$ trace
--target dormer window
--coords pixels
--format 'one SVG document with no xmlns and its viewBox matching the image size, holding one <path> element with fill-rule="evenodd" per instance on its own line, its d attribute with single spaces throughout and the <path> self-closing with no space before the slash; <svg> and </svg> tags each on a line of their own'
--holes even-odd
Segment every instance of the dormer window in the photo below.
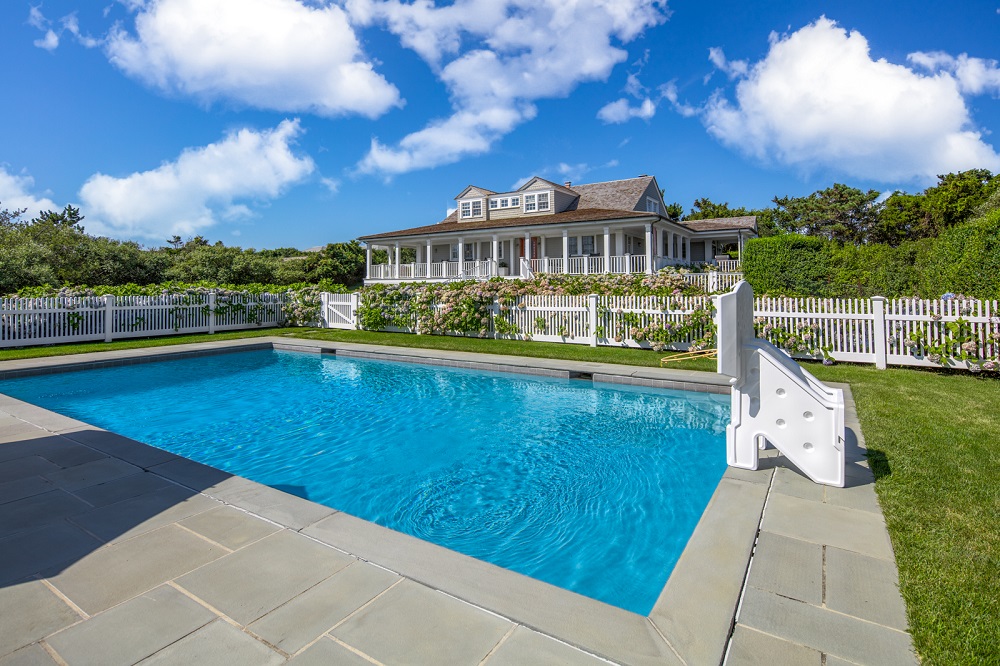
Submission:
<svg viewBox="0 0 1000 666">
<path fill-rule="evenodd" d="M 524 212 L 548 211 L 550 206 L 549 201 L 549 193 L 545 192 L 546 193 L 530 194 L 524 195 Z"/>
<path fill-rule="evenodd" d="M 647 197 L 646 202 L 646 211 L 651 213 L 660 214 L 660 204 L 655 198 L 651 197 Z"/>
<path fill-rule="evenodd" d="M 483 204 L 482 200 L 473 200 L 460 202 L 460 216 L 462 219 L 482 217 L 483 213 Z"/>
<path fill-rule="evenodd" d="M 500 207 L 500 201 L 502 200 L 496 199 L 490 199 L 489 203 L 489 207 L 491 210 L 496 209 Z"/>
</svg>

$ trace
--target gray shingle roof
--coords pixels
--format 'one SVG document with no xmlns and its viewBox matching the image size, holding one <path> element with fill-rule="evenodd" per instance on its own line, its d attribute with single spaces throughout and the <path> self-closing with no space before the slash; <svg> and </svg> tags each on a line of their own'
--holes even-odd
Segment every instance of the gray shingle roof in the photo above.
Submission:
<svg viewBox="0 0 1000 666">
<path fill-rule="evenodd" d="M 645 208 L 639 206 L 640 199 L 652 180 L 653 176 L 642 176 L 636 178 L 579 185 L 573 185 L 571 189 L 581 195 L 575 207 L 581 209 L 596 208 L 631 211 Z"/>
<path fill-rule="evenodd" d="M 740 216 L 742 217 L 720 218 L 716 218 L 699 220 L 681 221 L 680 224 L 696 232 L 745 229 L 756 230 L 756 216 Z"/>
<path fill-rule="evenodd" d="M 607 220 L 638 219 L 646 219 L 657 218 L 656 214 L 645 212 L 598 209 L 568 211 L 548 215 L 526 216 L 484 221 L 458 222 L 454 212 L 440 223 L 396 231 L 362 236 L 358 239 L 364 241 L 396 237 L 501 228 L 535 226 L 579 222 L 594 222 Z"/>
</svg>

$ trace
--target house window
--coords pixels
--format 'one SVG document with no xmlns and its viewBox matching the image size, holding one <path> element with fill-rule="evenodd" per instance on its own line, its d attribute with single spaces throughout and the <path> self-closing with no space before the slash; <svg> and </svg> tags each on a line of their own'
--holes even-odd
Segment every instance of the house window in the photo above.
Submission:
<svg viewBox="0 0 1000 666">
<path fill-rule="evenodd" d="M 497 244 L 498 252 L 498 259 L 504 259 L 505 255 L 504 252 L 505 242 L 501 242 Z"/>
<path fill-rule="evenodd" d="M 495 199 L 490 199 L 489 202 L 489 207 L 491 210 L 499 208 L 501 203 L 501 200 Z"/>
<path fill-rule="evenodd" d="M 538 211 L 549 210 L 549 193 L 539 193 L 537 196 Z"/>
<path fill-rule="evenodd" d="M 574 256 L 578 255 L 578 241 L 577 237 L 568 237 L 568 249 L 569 255 Z"/>
<path fill-rule="evenodd" d="M 524 212 L 532 212 L 536 210 L 536 195 L 525 195 L 524 200 Z"/>
<path fill-rule="evenodd" d="M 471 203 L 472 217 L 481 217 L 483 214 L 482 204 L 482 200 L 476 200 Z"/>
<path fill-rule="evenodd" d="M 463 218 L 468 218 L 472 216 L 471 202 L 460 202 L 461 216 Z"/>
<path fill-rule="evenodd" d="M 458 261 L 459 255 L 459 248 L 458 244 L 451 244 L 451 261 Z"/>
<path fill-rule="evenodd" d="M 511 197 L 510 202 L 510 206 L 513 207 L 518 207 L 520 204 L 520 197 L 514 196 L 516 197 Z"/>
<path fill-rule="evenodd" d="M 660 207 L 659 202 L 655 199 L 651 197 L 647 197 L 646 204 L 646 211 L 658 214 L 660 213 Z"/>
<path fill-rule="evenodd" d="M 474 260 L 474 244 L 465 244 L 464 257 L 465 261 L 470 261 Z"/>
<path fill-rule="evenodd" d="M 595 254 L 595 236 L 581 236 L 582 252 L 583 255 L 591 255 Z"/>
</svg>

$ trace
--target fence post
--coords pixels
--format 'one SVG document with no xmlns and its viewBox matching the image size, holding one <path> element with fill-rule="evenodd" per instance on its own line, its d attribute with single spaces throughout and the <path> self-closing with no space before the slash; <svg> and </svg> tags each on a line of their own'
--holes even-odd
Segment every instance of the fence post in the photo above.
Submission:
<svg viewBox="0 0 1000 666">
<path fill-rule="evenodd" d="M 215 334 L 216 320 L 216 314 L 215 310 L 216 306 L 216 293 L 213 289 L 208 295 L 209 320 L 208 325 L 208 334 Z"/>
<path fill-rule="evenodd" d="M 360 297 L 359 292 L 356 291 L 351 293 L 350 304 L 350 318 L 352 323 L 358 328 L 358 314 Z"/>
<path fill-rule="evenodd" d="M 326 292 L 320 292 L 320 299 L 321 307 L 317 323 L 320 328 L 329 328 L 328 314 L 329 302 L 329 294 Z"/>
<path fill-rule="evenodd" d="M 886 317 L 885 314 L 885 304 L 887 299 L 882 296 L 876 296 L 871 298 L 873 319 L 873 331 L 875 363 L 877 369 L 886 369 L 887 365 Z"/>
<path fill-rule="evenodd" d="M 105 295 L 103 299 L 105 308 L 105 320 L 104 324 L 105 330 L 105 342 L 111 342 L 112 340 L 114 320 L 114 310 L 116 299 L 115 295 Z"/>
<path fill-rule="evenodd" d="M 597 318 L 597 303 L 598 297 L 595 293 L 588 296 L 589 306 L 589 322 L 590 344 L 591 347 L 596 347 L 598 339 L 597 330 L 598 323 Z"/>
<path fill-rule="evenodd" d="M 709 294 L 719 292 L 719 281 L 718 272 L 713 270 L 708 272 L 708 286 L 707 290 Z"/>
</svg>

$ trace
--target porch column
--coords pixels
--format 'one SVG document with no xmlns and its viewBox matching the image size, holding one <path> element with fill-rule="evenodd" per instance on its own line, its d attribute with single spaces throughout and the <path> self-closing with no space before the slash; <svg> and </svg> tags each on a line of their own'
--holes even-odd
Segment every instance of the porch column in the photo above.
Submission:
<svg viewBox="0 0 1000 666">
<path fill-rule="evenodd" d="M 569 246 L 568 245 L 568 230 L 562 230 L 563 244 L 563 273 L 568 273 Z"/>
<path fill-rule="evenodd" d="M 616 254 L 619 256 L 623 256 L 626 254 L 625 245 L 625 237 L 623 228 L 616 231 Z M 628 273 L 629 269 L 627 266 L 625 272 Z"/>
<path fill-rule="evenodd" d="M 652 261 L 653 257 L 652 238 L 652 224 L 645 224 L 645 243 L 646 265 L 646 274 L 653 274 L 653 266 Z"/>
<path fill-rule="evenodd" d="M 458 244 L 459 245 L 458 252 L 458 273 L 459 277 L 464 276 L 464 263 L 465 259 L 464 254 L 464 237 L 458 237 Z"/>
<path fill-rule="evenodd" d="M 742 261 L 743 240 L 742 235 L 742 230 L 738 230 L 738 256 L 740 261 Z"/>
<path fill-rule="evenodd" d="M 604 227 L 603 231 L 604 237 L 604 273 L 610 273 L 610 259 L 611 255 L 610 250 L 610 231 L 609 227 Z"/>
<path fill-rule="evenodd" d="M 492 237 L 492 242 L 491 255 L 495 270 L 498 266 L 499 256 L 499 247 L 498 236 L 494 234 Z"/>
<path fill-rule="evenodd" d="M 685 253 L 685 258 L 687 263 L 691 263 L 691 241 L 690 237 L 684 237 Z"/>
<path fill-rule="evenodd" d="M 674 252 L 673 248 L 675 235 L 674 232 L 667 232 L 667 256 L 670 260 L 674 258 Z"/>
<path fill-rule="evenodd" d="M 366 243 L 366 278 L 370 279 L 371 277 L 372 253 L 373 247 L 371 243 Z"/>
<path fill-rule="evenodd" d="M 530 232 L 525 232 L 525 244 L 524 257 L 528 260 L 530 266 L 530 261 L 533 257 L 531 247 L 531 237 Z"/>
<path fill-rule="evenodd" d="M 429 278 L 431 277 L 431 264 L 433 259 L 432 248 L 432 241 L 428 239 L 426 242 L 426 277 Z"/>
</svg>

